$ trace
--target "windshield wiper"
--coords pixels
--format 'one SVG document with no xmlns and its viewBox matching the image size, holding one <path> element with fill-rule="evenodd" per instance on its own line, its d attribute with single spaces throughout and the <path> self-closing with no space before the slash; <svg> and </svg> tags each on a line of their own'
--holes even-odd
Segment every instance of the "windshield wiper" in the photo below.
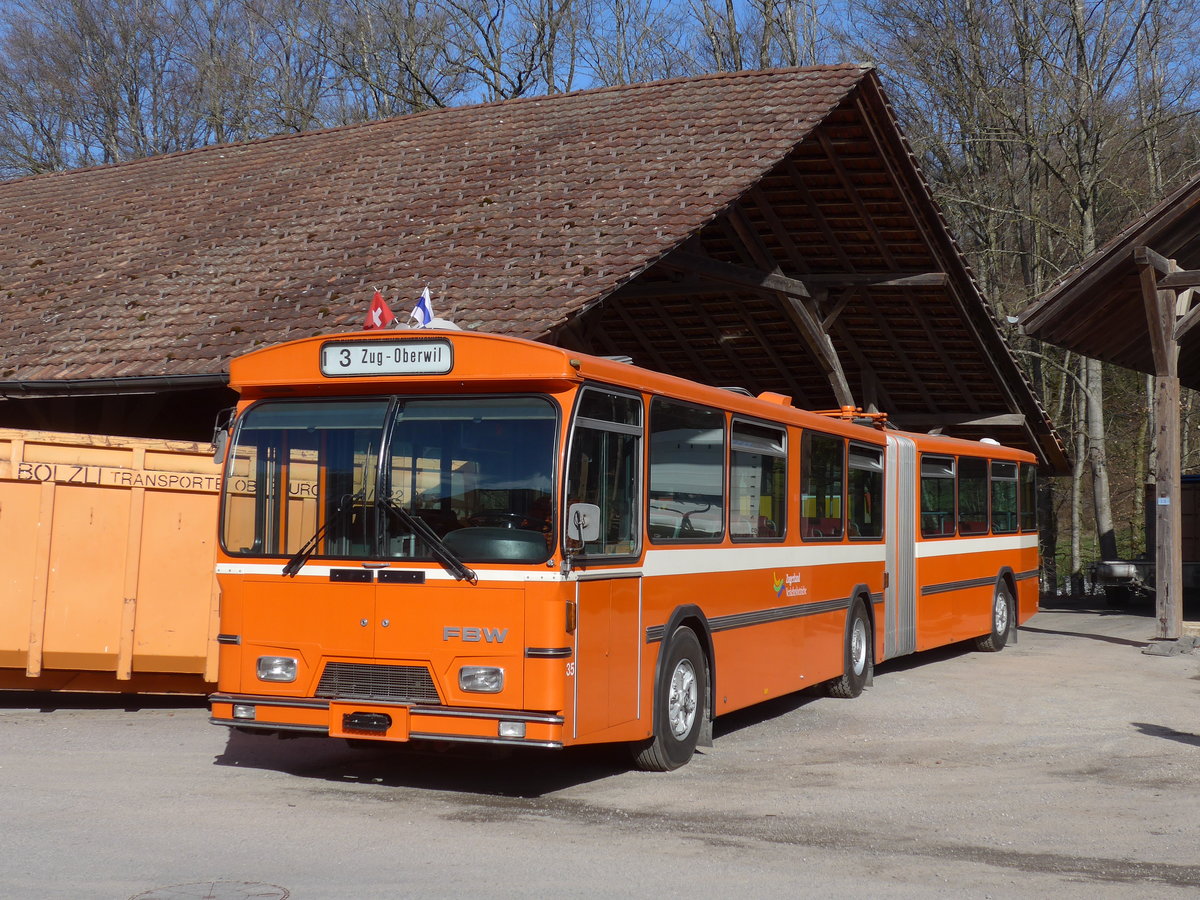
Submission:
<svg viewBox="0 0 1200 900">
<path fill-rule="evenodd" d="M 399 519 L 409 528 L 412 533 L 426 542 L 439 561 L 454 574 L 457 580 L 466 580 L 473 585 L 479 581 L 476 573 L 470 568 L 452 551 L 444 543 L 432 528 L 422 519 L 405 508 L 388 499 L 380 497 L 376 499 L 376 504 Z"/>
<path fill-rule="evenodd" d="M 282 574 L 290 577 L 294 577 L 315 552 L 325 534 L 330 527 L 341 520 L 352 507 L 353 501 L 363 499 L 362 491 L 361 493 L 344 495 L 336 508 L 325 520 L 311 537 L 289 560 L 283 567 Z"/>
</svg>

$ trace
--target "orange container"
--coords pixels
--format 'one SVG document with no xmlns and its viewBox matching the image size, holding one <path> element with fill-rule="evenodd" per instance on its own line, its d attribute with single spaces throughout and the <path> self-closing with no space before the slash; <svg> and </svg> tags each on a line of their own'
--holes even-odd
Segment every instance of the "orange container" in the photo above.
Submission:
<svg viewBox="0 0 1200 900">
<path fill-rule="evenodd" d="M 219 593 L 214 575 L 215 536 L 221 474 L 209 444 L 9 429 L 0 431 L 0 689 L 207 693 L 216 678 L 216 631 Z"/>
</svg>

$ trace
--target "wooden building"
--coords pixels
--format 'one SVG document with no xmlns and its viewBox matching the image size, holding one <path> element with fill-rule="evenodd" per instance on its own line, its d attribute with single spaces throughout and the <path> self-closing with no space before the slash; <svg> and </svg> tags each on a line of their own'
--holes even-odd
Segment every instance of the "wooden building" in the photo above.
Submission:
<svg viewBox="0 0 1200 900">
<path fill-rule="evenodd" d="M 217 409 L 231 402 L 226 383 L 229 358 L 272 341 L 357 329 L 376 287 L 404 314 L 427 284 L 437 313 L 467 328 L 540 339 L 585 351 L 632 357 L 637 363 L 714 384 L 778 391 L 808 409 L 855 405 L 887 411 L 898 427 L 997 440 L 1034 450 L 1050 472 L 1065 468 L 1064 449 L 1012 355 L 928 191 L 872 68 L 837 66 L 714 75 L 458 108 L 0 183 L 0 425 L 160 437 L 205 438 Z"/>
<path fill-rule="evenodd" d="M 1021 327 L 1029 335 L 1073 351 L 1155 376 L 1155 438 L 1157 449 L 1153 514 L 1155 518 L 1156 592 L 1159 637 L 1176 639 L 1182 635 L 1182 576 L 1180 498 L 1180 386 L 1200 390 L 1200 204 L 1199 177 L 1164 200 L 1107 243 L 1019 316 Z"/>
</svg>

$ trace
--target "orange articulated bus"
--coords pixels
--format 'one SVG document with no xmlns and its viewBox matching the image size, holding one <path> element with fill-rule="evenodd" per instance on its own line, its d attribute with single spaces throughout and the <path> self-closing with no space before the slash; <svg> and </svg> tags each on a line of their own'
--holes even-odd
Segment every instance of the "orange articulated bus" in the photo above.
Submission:
<svg viewBox="0 0 1200 900">
<path fill-rule="evenodd" d="M 797 410 L 781 395 L 751 396 L 529 341 L 460 331 L 388 331 L 306 339 L 250 353 L 231 364 L 231 382 L 241 397 L 226 453 L 217 572 L 222 591 L 218 692 L 211 697 L 213 722 L 244 730 L 384 741 L 454 741 L 556 748 L 598 742 L 628 742 L 640 768 L 666 771 L 687 763 L 699 743 L 710 741 L 712 717 L 818 684 L 846 698 L 859 695 L 879 660 L 965 639 L 994 651 L 1038 608 L 1035 457 L 995 444 L 897 432 L 851 409 L 825 414 Z"/>
</svg>

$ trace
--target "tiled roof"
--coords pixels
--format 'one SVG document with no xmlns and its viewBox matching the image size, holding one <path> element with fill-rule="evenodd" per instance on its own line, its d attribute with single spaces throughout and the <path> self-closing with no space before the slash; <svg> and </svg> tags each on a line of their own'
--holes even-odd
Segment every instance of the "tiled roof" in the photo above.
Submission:
<svg viewBox="0 0 1200 900">
<path fill-rule="evenodd" d="M 536 338 L 611 293 L 711 221 L 792 151 L 870 70 L 854 64 L 778 71 L 728 74 L 426 112 L 418 115 L 0 183 L 0 383 L 221 373 L 231 357 L 264 343 L 358 327 L 374 288 L 381 288 L 401 316 L 427 283 L 433 292 L 435 312 L 469 328 Z"/>
</svg>

